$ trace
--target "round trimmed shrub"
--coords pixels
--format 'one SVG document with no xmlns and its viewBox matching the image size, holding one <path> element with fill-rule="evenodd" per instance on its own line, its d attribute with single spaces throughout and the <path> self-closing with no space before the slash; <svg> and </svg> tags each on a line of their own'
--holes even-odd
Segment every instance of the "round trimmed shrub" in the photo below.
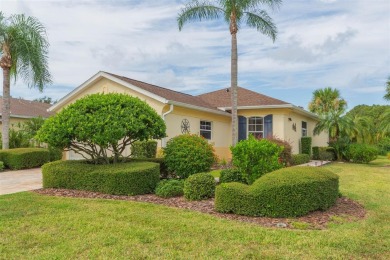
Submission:
<svg viewBox="0 0 390 260">
<path fill-rule="evenodd" d="M 160 171 L 159 164 L 148 162 L 136 162 L 100 165 L 90 164 L 85 161 L 55 161 L 42 166 L 43 188 L 59 188 L 91 191 L 100 192 L 108 194 L 121 195 L 136 195 L 153 193 L 159 180 Z"/>
<path fill-rule="evenodd" d="M 215 187 L 216 185 L 214 177 L 211 174 L 207 173 L 196 173 L 198 174 L 194 174 L 187 178 L 184 182 L 184 197 L 188 200 L 202 200 L 214 197 Z"/>
<path fill-rule="evenodd" d="M 319 154 L 319 160 L 326 161 L 332 161 L 334 157 L 334 154 L 332 152 L 326 151 L 320 151 Z"/>
<path fill-rule="evenodd" d="M 292 164 L 295 165 L 299 165 L 310 162 L 310 155 L 306 154 L 293 154 L 292 157 Z"/>
<path fill-rule="evenodd" d="M 235 168 L 231 168 L 229 169 L 225 169 L 221 171 L 220 176 L 220 180 L 219 178 L 220 183 L 238 182 L 242 183 L 246 183 L 246 181 L 239 170 Z"/>
<path fill-rule="evenodd" d="M 227 183 L 219 185 L 216 189 L 215 198 L 215 208 L 218 212 L 227 213 L 232 213 L 251 216 L 286 217 L 292 217 L 301 216 L 316 210 L 324 210 L 334 205 L 339 195 L 338 176 L 326 169 L 315 167 L 291 167 L 278 170 L 267 174 L 260 178 L 250 186 L 238 183 Z"/>
<path fill-rule="evenodd" d="M 185 193 L 183 192 L 184 182 L 181 180 L 176 180 L 170 179 L 172 180 L 163 180 L 159 182 L 155 191 L 155 194 L 160 197 L 167 198 L 181 196 Z"/>
<path fill-rule="evenodd" d="M 368 163 L 376 159 L 378 155 L 378 150 L 376 147 L 364 144 L 351 144 L 349 147 L 347 154 L 347 159 L 350 160 L 355 163 Z"/>
<path fill-rule="evenodd" d="M 164 160 L 167 166 L 168 171 L 172 172 L 179 177 L 184 179 L 193 174 L 201 172 L 205 172 L 209 171 L 211 167 L 216 160 L 213 147 L 209 144 L 207 140 L 197 135 L 187 134 L 183 134 L 185 135 L 180 135 L 173 138 L 168 141 L 165 149 L 164 150 L 165 155 Z"/>
</svg>

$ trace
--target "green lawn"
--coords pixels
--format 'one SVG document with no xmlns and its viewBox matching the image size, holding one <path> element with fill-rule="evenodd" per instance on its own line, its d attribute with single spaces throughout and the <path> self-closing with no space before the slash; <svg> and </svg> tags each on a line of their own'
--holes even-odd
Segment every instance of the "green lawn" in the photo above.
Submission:
<svg viewBox="0 0 390 260">
<path fill-rule="evenodd" d="M 360 165 L 335 163 L 326 167 L 340 176 L 341 190 L 343 194 L 364 204 L 368 211 L 368 218 L 356 222 L 331 224 L 327 230 L 289 230 L 265 228 L 251 224 L 227 220 L 196 212 L 137 202 L 64 198 L 43 196 L 32 193 L 24 193 L 0 196 L 0 259 L 72 259 L 76 258 L 169 259 L 281 259 L 390 259 L 390 168 L 381 166 L 390 162 L 384 157 L 369 165 Z"/>
</svg>

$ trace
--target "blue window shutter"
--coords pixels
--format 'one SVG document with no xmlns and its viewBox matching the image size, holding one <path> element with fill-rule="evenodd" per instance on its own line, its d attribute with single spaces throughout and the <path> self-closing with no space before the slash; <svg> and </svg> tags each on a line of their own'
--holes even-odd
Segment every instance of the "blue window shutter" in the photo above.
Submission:
<svg viewBox="0 0 390 260">
<path fill-rule="evenodd" d="M 273 115 L 271 114 L 264 117 L 264 137 L 267 138 L 271 138 L 273 135 Z"/>
<path fill-rule="evenodd" d="M 243 116 L 238 116 L 238 141 L 245 140 L 247 139 L 247 118 Z"/>
</svg>

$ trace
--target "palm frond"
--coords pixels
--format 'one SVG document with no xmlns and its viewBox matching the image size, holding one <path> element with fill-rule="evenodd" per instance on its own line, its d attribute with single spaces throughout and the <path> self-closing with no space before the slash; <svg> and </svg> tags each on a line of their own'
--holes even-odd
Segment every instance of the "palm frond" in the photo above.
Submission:
<svg viewBox="0 0 390 260">
<path fill-rule="evenodd" d="M 218 18 L 222 15 L 224 14 L 224 10 L 221 8 L 217 6 L 212 5 L 210 2 L 206 1 L 202 1 L 194 0 L 189 3 L 182 9 L 177 18 L 179 29 L 180 30 L 183 28 L 184 24 L 188 22 L 197 20 L 198 21 L 206 20 L 210 20 Z"/>
<path fill-rule="evenodd" d="M 253 27 L 255 28 L 262 33 L 268 36 L 274 41 L 276 40 L 277 34 L 277 30 L 276 26 L 273 22 L 271 17 L 267 14 L 267 12 L 263 10 L 258 10 L 260 11 L 252 12 L 245 12 L 246 16 L 247 16 L 247 20 L 246 22 L 249 27 Z"/>
<path fill-rule="evenodd" d="M 278 10 L 280 7 L 282 3 L 282 0 L 240 0 L 242 1 L 237 1 L 237 5 L 238 5 L 244 10 L 258 9 L 264 6 L 267 6 L 273 10 Z"/>
<path fill-rule="evenodd" d="M 37 87 L 41 92 L 44 87 L 52 82 L 48 67 L 48 50 L 49 44 L 47 40 L 46 31 L 43 25 L 34 17 L 27 17 L 23 15 L 13 15 L 10 19 L 10 26 L 8 26 L 7 34 L 9 39 L 12 61 L 11 73 L 15 78 L 20 77 L 27 83 L 29 87 Z"/>
</svg>

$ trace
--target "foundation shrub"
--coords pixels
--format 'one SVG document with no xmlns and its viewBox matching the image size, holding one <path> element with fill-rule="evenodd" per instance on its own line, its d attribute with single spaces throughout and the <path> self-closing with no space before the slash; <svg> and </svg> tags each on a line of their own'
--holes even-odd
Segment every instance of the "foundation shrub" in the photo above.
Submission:
<svg viewBox="0 0 390 260">
<path fill-rule="evenodd" d="M 14 148 L 16 149 L 0 150 L 0 160 L 4 162 L 5 167 L 9 168 L 13 170 L 26 169 L 33 168 L 41 166 L 46 163 L 50 161 L 49 150 L 42 148 Z"/>
<path fill-rule="evenodd" d="M 309 154 L 307 155 L 311 156 L 311 152 L 312 148 L 311 147 L 312 143 L 312 139 L 313 138 L 309 137 L 306 136 L 301 138 L 301 153 L 304 154 Z"/>
<path fill-rule="evenodd" d="M 169 140 L 164 151 L 165 156 L 164 159 L 167 166 L 168 170 L 173 173 L 177 176 L 183 179 L 188 177 L 193 174 L 201 172 L 206 172 L 210 171 L 211 166 L 216 162 L 216 158 L 213 147 L 207 140 L 200 136 L 196 135 L 188 134 L 177 136 Z"/>
<path fill-rule="evenodd" d="M 312 147 L 312 158 L 315 160 L 320 160 L 320 147 L 316 146 L 314 147 Z"/>
<path fill-rule="evenodd" d="M 90 164 L 85 161 L 56 161 L 42 165 L 43 183 L 43 188 L 60 188 L 81 190 L 85 190 L 117 195 L 135 195 L 153 193 L 159 181 L 159 164 L 148 162 L 133 162 L 114 164 L 98 165 L 94 164 Z"/>
<path fill-rule="evenodd" d="M 315 167 L 289 167 L 272 172 L 263 176 L 250 186 L 238 183 L 225 183 L 218 186 L 215 193 L 215 210 L 222 213 L 232 213 L 250 216 L 285 217 L 293 217 L 302 216 L 312 211 L 319 210 L 324 210 L 334 205 L 339 195 L 338 182 L 338 176 L 326 169 Z"/>
<path fill-rule="evenodd" d="M 214 197 L 216 183 L 214 178 L 211 174 L 207 173 L 199 173 L 189 176 L 184 182 L 184 197 L 188 200 L 202 200 Z"/>
<path fill-rule="evenodd" d="M 235 146 L 231 148 L 233 159 L 233 165 L 239 169 L 246 181 L 246 182 L 250 184 L 263 175 L 274 170 L 282 168 L 283 164 L 279 162 L 279 156 L 283 148 L 274 143 L 273 143 L 266 139 L 257 139 L 251 134 L 248 139 L 240 142 Z"/>
<path fill-rule="evenodd" d="M 285 166 L 289 166 L 291 165 L 292 155 L 292 148 L 291 144 L 287 141 L 274 137 L 266 139 L 273 143 L 274 143 L 283 148 L 279 155 L 280 160 L 283 164 Z"/>
<path fill-rule="evenodd" d="M 160 178 L 163 179 L 167 179 L 171 175 L 165 163 L 164 158 L 141 158 L 143 159 L 137 158 L 133 158 L 129 160 L 132 162 L 149 162 L 158 163 L 160 166 Z"/>
<path fill-rule="evenodd" d="M 310 155 L 306 154 L 295 154 L 293 155 L 292 156 L 292 165 L 298 165 L 310 162 Z"/>
</svg>

